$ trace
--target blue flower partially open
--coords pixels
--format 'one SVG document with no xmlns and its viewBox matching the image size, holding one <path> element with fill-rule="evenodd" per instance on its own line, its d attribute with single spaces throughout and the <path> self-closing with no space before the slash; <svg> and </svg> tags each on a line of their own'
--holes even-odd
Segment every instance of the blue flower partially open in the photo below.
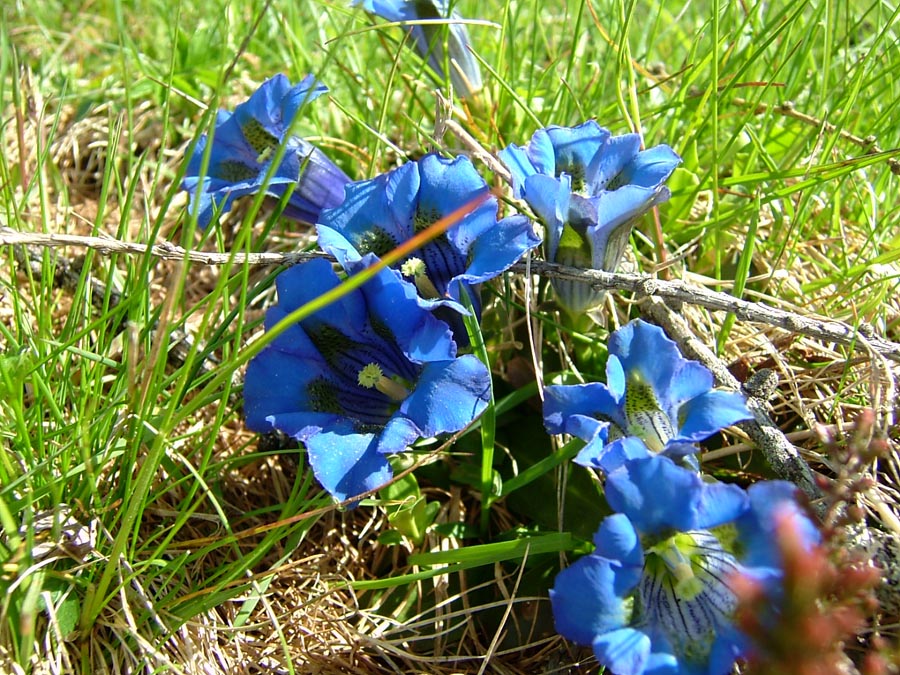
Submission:
<svg viewBox="0 0 900 675">
<path fill-rule="evenodd" d="M 547 260 L 566 265 L 614 272 L 621 259 L 635 221 L 655 205 L 668 199 L 669 192 L 664 183 L 682 160 L 669 146 L 661 145 L 642 151 L 638 134 L 614 136 L 595 122 L 589 121 L 574 128 L 553 126 L 536 131 L 526 148 L 512 144 L 500 152 L 500 158 L 510 170 L 515 194 L 529 204 L 547 228 Z M 575 315 L 600 303 L 604 293 L 593 291 L 588 284 L 554 280 L 553 284 L 562 305 Z"/>
<path fill-rule="evenodd" d="M 793 487 L 784 483 L 758 483 L 745 492 L 736 486 L 705 482 L 696 472 L 677 466 L 666 457 L 655 456 L 632 460 L 607 476 L 606 499 L 617 513 L 604 519 L 594 537 L 595 550 L 558 574 L 550 596 L 558 633 L 579 644 L 592 646 L 599 662 L 617 675 L 727 675 L 736 660 L 747 653 L 749 642 L 731 622 L 738 602 L 731 585 L 738 573 L 763 582 L 768 591 L 777 594 L 781 570 L 771 562 L 778 560 L 776 538 L 763 539 L 761 525 L 773 509 L 784 509 L 800 522 L 807 548 L 819 540 L 814 525 L 795 508 Z"/>
<path fill-rule="evenodd" d="M 305 444 L 316 479 L 340 501 L 385 484 L 392 475 L 387 455 L 406 451 L 415 440 L 459 431 L 481 414 L 490 398 L 491 379 L 488 370 L 475 356 L 458 356 L 448 325 L 436 318 L 412 286 L 385 268 L 374 279 L 291 327 L 256 356 L 248 366 L 244 388 L 247 427 L 260 432 L 277 429 Z M 266 325 L 268 329 L 294 310 L 342 283 L 327 260 L 314 260 L 282 272 L 276 281 L 280 303 L 267 311 Z M 370 257 L 347 266 L 355 273 L 375 260 Z"/>
<path fill-rule="evenodd" d="M 464 23 L 452 23 L 448 26 L 447 41 L 451 84 L 461 98 L 472 98 L 482 87 L 482 79 L 479 64 L 470 50 L 470 39 Z M 456 11 L 450 12 L 446 0 L 353 0 L 353 5 L 361 5 L 365 11 L 375 14 L 391 22 L 416 21 L 446 19 L 460 19 Z M 445 57 L 442 25 L 412 24 L 410 28 L 416 48 L 432 69 L 443 78 Z"/>
<path fill-rule="evenodd" d="M 613 333 L 608 342 L 607 383 L 549 386 L 545 388 L 544 413 L 545 425 L 550 433 L 566 433 L 582 439 L 587 443 L 575 460 L 580 464 L 610 471 L 628 459 L 658 453 L 675 457 L 691 454 L 698 450 L 696 443 L 737 422 L 753 418 L 741 393 L 715 390 L 712 373 L 700 363 L 682 358 L 677 346 L 659 327 L 636 319 Z"/>
<path fill-rule="evenodd" d="M 301 107 L 326 92 L 327 88 L 309 75 L 294 87 L 285 75 L 279 74 L 263 83 L 249 99 L 235 108 L 234 113 L 219 110 L 206 174 L 200 173 L 209 136 L 203 134 L 190 158 L 181 187 L 190 194 L 190 210 L 197 213 L 198 225 L 203 229 L 217 216 L 230 210 L 234 199 L 264 190 L 270 196 L 280 198 L 293 186 L 293 190 L 284 211 L 285 216 L 302 222 L 315 223 L 322 209 L 337 206 L 342 200 L 344 187 L 350 180 L 328 157 L 309 142 L 288 131 Z M 277 150 L 282 143 L 287 145 L 282 158 L 268 182 L 266 178 Z"/>
<path fill-rule="evenodd" d="M 466 157 L 447 159 L 430 153 L 416 162 L 410 162 L 388 173 L 349 185 L 343 203 L 338 207 L 324 212 L 317 228 L 319 246 L 336 257 L 342 265 L 368 253 L 382 256 L 424 229 L 488 192 L 488 186 Z M 396 266 L 407 279 L 414 282 L 423 298 L 461 301 L 463 291 L 467 291 L 476 310 L 480 312 L 480 297 L 473 285 L 492 279 L 507 269 L 527 251 L 541 243 L 527 217 L 516 215 L 497 221 L 497 200 L 491 196 L 441 235 L 410 254 Z"/>
</svg>

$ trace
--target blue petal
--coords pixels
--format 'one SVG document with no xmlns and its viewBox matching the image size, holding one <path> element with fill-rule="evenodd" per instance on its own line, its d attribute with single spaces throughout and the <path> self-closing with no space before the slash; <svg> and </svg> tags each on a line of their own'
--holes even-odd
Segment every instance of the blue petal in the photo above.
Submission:
<svg viewBox="0 0 900 675">
<path fill-rule="evenodd" d="M 376 14 L 388 21 L 394 22 L 413 19 L 412 8 L 412 4 L 406 0 L 353 0 L 352 6 L 361 6 L 365 11 Z"/>
<path fill-rule="evenodd" d="M 678 440 L 670 440 L 666 445 L 662 452 L 664 455 L 677 460 L 684 466 L 688 465 L 699 472 L 699 465 L 696 458 L 696 454 L 701 450 L 696 444 L 683 442 Z"/>
<path fill-rule="evenodd" d="M 276 142 L 280 142 L 284 129 L 285 122 L 282 118 L 282 102 L 291 90 L 290 80 L 283 74 L 279 73 L 264 82 L 251 96 L 247 101 L 236 106 L 234 113 L 234 118 L 241 128 L 253 121 L 257 122 L 271 134 L 276 137 Z"/>
<path fill-rule="evenodd" d="M 316 226 L 317 238 L 317 243 L 320 248 L 327 253 L 335 257 L 339 264 L 346 270 L 348 263 L 359 261 L 362 257 L 353 244 L 342 234 L 336 230 L 325 225 L 320 224 Z"/>
<path fill-rule="evenodd" d="M 421 178 L 421 185 L 418 201 L 418 209 L 444 216 L 473 200 L 488 191 L 488 186 L 467 157 L 459 156 L 451 160 L 446 159 L 434 153 L 429 153 L 416 162 Z M 472 239 L 490 226 L 469 214 L 466 218 L 474 221 L 466 229 L 478 227 L 478 231 Z"/>
<path fill-rule="evenodd" d="M 375 450 L 376 440 L 375 435 L 355 433 L 349 426 L 319 433 L 306 440 L 309 461 L 316 478 L 325 489 L 337 499 L 342 501 L 381 486 L 388 482 L 392 476 L 392 470 L 385 457 Z"/>
<path fill-rule="evenodd" d="M 556 154 L 551 137 L 546 129 L 539 129 L 534 133 L 527 146 L 527 154 L 529 159 L 539 174 L 543 174 L 549 177 L 559 177 L 561 172 L 557 171 L 556 160 Z"/>
<path fill-rule="evenodd" d="M 276 279 L 276 285 L 278 292 L 279 308 L 287 314 L 332 290 L 342 283 L 329 262 L 323 259 L 315 259 L 303 264 L 294 266 L 281 273 Z M 337 327 L 346 332 L 364 325 L 368 319 L 367 309 L 364 295 L 357 289 L 341 297 L 338 301 L 330 303 L 316 311 L 312 318 L 307 320 L 310 326 L 325 324 Z"/>
<path fill-rule="evenodd" d="M 512 181 L 513 192 L 515 197 L 520 199 L 524 197 L 525 189 L 525 182 L 527 178 L 538 173 L 536 169 L 529 158 L 524 148 L 511 144 L 499 152 L 499 158 L 510 172 Z"/>
<path fill-rule="evenodd" d="M 590 198 L 596 212 L 596 226 L 590 230 L 592 238 L 596 238 L 597 244 L 610 240 L 618 242 L 622 239 L 627 244 L 628 237 L 619 233 L 619 228 L 623 226 L 625 232 L 630 233 L 630 228 L 636 219 L 643 215 L 659 201 L 659 193 L 651 189 L 627 185 L 614 191 L 602 192 L 598 195 Z M 624 244 L 618 247 L 624 250 Z"/>
<path fill-rule="evenodd" d="M 821 542 L 821 535 L 815 524 L 804 514 L 796 500 L 798 490 L 794 484 L 784 481 L 764 481 L 753 484 L 748 490 L 750 509 L 738 522 L 742 543 L 746 552 L 743 562 L 749 567 L 762 566 L 780 568 L 782 564 L 782 556 L 778 544 L 776 529 L 779 518 L 788 518 L 792 523 L 794 533 L 805 548 L 809 548 Z"/>
<path fill-rule="evenodd" d="M 320 217 L 323 209 L 333 208 L 341 204 L 344 198 L 345 187 L 350 181 L 349 177 L 319 150 L 300 138 L 296 144 L 295 160 L 299 163 L 300 175 L 283 213 L 284 216 L 300 222 L 315 223 Z M 270 189 L 274 196 L 279 197 L 287 191 L 289 184 L 281 184 Z"/>
<path fill-rule="evenodd" d="M 400 279 L 391 269 L 384 268 L 361 287 L 361 293 L 365 299 L 368 315 L 380 318 L 405 354 L 415 363 L 452 360 L 456 355 L 456 346 L 447 325 L 424 309 L 413 285 Z"/>
<path fill-rule="evenodd" d="M 564 224 L 567 222 L 570 202 L 572 198 L 570 180 L 567 175 L 557 179 L 540 174 L 535 174 L 525 180 L 525 192 L 528 203 L 543 223 L 546 229 L 547 241 L 547 260 L 556 261 L 560 238 L 562 234 Z"/>
<path fill-rule="evenodd" d="M 627 515 L 640 532 L 650 534 L 672 529 L 684 531 L 696 528 L 697 510 L 703 488 L 703 482 L 697 474 L 674 464 L 671 460 L 661 455 L 628 461 L 621 467 L 609 473 L 606 482 L 605 495 L 610 506 L 615 511 Z"/>
<path fill-rule="evenodd" d="M 706 366 L 696 361 L 691 361 L 682 359 L 669 384 L 666 402 L 669 407 L 668 411 L 673 420 L 678 419 L 676 412 L 682 403 L 706 393 L 713 389 L 714 383 L 713 375 Z"/>
<path fill-rule="evenodd" d="M 598 661 L 616 675 L 644 675 L 650 658 L 651 648 L 651 641 L 648 635 L 633 628 L 621 628 L 597 636 L 592 643 L 593 649 Z"/>
<path fill-rule="evenodd" d="M 395 414 L 385 425 L 378 437 L 375 448 L 378 453 L 386 455 L 400 453 L 409 450 L 409 446 L 421 437 L 427 437 L 431 435 L 419 428 L 412 419 Z"/>
<path fill-rule="evenodd" d="M 608 474 L 616 470 L 631 460 L 653 456 L 652 452 L 646 446 L 643 441 L 636 437 L 628 436 L 616 440 L 606 446 L 599 455 L 591 457 L 584 450 L 575 458 L 576 463 L 587 465 L 584 460 L 590 459 L 592 466 L 600 469 Z"/>
<path fill-rule="evenodd" d="M 546 133 L 553 148 L 555 164 L 554 174 L 558 175 L 563 172 L 577 178 L 587 186 L 593 183 L 595 175 L 600 168 L 600 160 L 604 155 L 610 139 L 610 132 L 591 120 L 572 128 L 553 126 L 547 128 Z M 547 150 L 541 150 L 541 155 L 545 155 Z"/>
<path fill-rule="evenodd" d="M 644 562 L 644 557 L 639 536 L 630 520 L 623 514 L 613 514 L 603 520 L 593 538 L 596 549 L 593 554 L 614 561 L 618 561 L 627 567 L 634 568 L 636 575 L 633 579 L 626 579 L 626 575 L 621 575 L 625 582 L 616 588 L 617 594 L 624 597 L 638 583 Z"/>
<path fill-rule="evenodd" d="M 580 645 L 591 645 L 598 635 L 625 625 L 628 619 L 624 602 L 616 591 L 616 569 L 613 563 L 598 556 L 590 555 L 581 558 L 556 576 L 554 586 L 549 592 L 557 632 Z"/>
<path fill-rule="evenodd" d="M 199 228 L 204 229 L 211 223 L 214 217 L 219 216 L 230 211 L 234 200 L 240 197 L 257 193 L 260 187 L 254 185 L 248 185 L 240 188 L 232 187 L 217 189 L 210 189 L 211 182 L 207 179 L 202 183 L 203 187 L 193 188 L 194 183 L 186 181 L 182 183 L 182 189 L 192 192 L 189 207 L 189 213 L 197 212 L 197 223 Z"/>
<path fill-rule="evenodd" d="M 425 437 L 459 431 L 469 424 L 482 413 L 490 399 L 491 382 L 489 372 L 482 362 L 472 355 L 465 355 L 454 360 L 426 365 L 419 378 L 416 388 L 401 405 L 401 412 L 414 421 L 422 430 Z"/>
<path fill-rule="evenodd" d="M 479 64 L 469 50 L 470 41 L 465 25 L 456 23 L 449 26 L 447 44 L 451 68 L 450 78 L 454 88 L 461 97 L 468 98 L 483 87 Z M 407 21 L 435 19 L 448 16 L 448 4 L 440 0 L 419 0 L 415 2 L 392 0 L 354 0 L 353 5 L 361 5 L 367 11 L 375 14 L 389 21 Z M 422 56 L 428 59 L 429 66 L 442 77 L 444 60 L 442 32 L 439 26 L 413 25 L 411 29 L 417 49 Z M 455 11 L 449 14 L 449 18 L 454 19 L 459 17 Z"/>
<path fill-rule="evenodd" d="M 638 153 L 631 162 L 627 164 L 618 176 L 617 181 L 623 184 L 631 184 L 644 187 L 656 188 L 670 176 L 674 170 L 682 161 L 681 157 L 667 145 L 661 144 Z"/>
<path fill-rule="evenodd" d="M 542 241 L 534 232 L 531 221 L 524 216 L 516 215 L 501 220 L 487 230 L 472 243 L 469 249 L 469 264 L 465 273 L 456 277 L 451 284 L 451 292 L 459 282 L 474 284 L 489 280 L 506 270 L 521 258 L 523 254 L 539 245 Z"/>
<path fill-rule="evenodd" d="M 599 662 L 619 675 L 716 675 L 694 667 L 677 659 L 665 638 L 650 631 L 646 632 L 638 629 L 626 628 L 599 637 L 593 644 L 595 654 Z"/>
<path fill-rule="evenodd" d="M 639 320 L 635 320 L 614 332 L 610 337 L 608 345 L 609 353 L 618 357 L 627 380 L 629 373 L 637 371 L 652 388 L 664 410 L 668 408 L 669 387 L 677 370 L 685 359 L 681 355 L 675 342 L 669 339 L 660 327 Z"/>
<path fill-rule="evenodd" d="M 647 195 L 641 193 L 644 189 L 627 187 L 611 193 L 604 193 L 600 196 L 587 200 L 595 211 L 593 218 L 594 224 L 588 227 L 587 235 L 591 245 L 592 268 L 614 272 L 619 265 L 624 252 L 628 245 L 635 219 L 644 213 L 653 204 L 646 200 Z"/>
<path fill-rule="evenodd" d="M 294 88 L 284 75 L 277 75 L 261 85 L 248 100 L 238 105 L 233 114 L 219 110 L 206 176 L 200 176 L 207 139 L 206 134 L 201 138 L 189 160 L 182 188 L 191 193 L 190 212 L 198 212 L 198 224 L 203 228 L 210 223 L 216 210 L 221 214 L 229 210 L 235 198 L 264 190 L 267 195 L 278 198 L 294 187 L 283 215 L 307 222 L 316 222 L 322 208 L 335 206 L 340 203 L 348 177 L 322 153 L 307 142 L 295 136 L 289 136 L 285 141 L 286 126 L 297 111 L 298 97 L 311 100 L 325 89 L 309 77 Z M 269 156 L 283 140 L 286 144 L 281 163 L 271 173 Z"/>
<path fill-rule="evenodd" d="M 408 223 L 401 225 L 396 221 L 386 194 L 386 189 L 390 174 L 383 174 L 373 179 L 351 183 L 346 186 L 344 199 L 338 207 L 323 211 L 319 221 L 319 227 L 327 227 L 341 234 L 361 255 L 369 252 L 382 256 L 412 235 Z M 337 256 L 337 252 L 325 249 L 329 252 Z"/>
<path fill-rule="evenodd" d="M 746 636 L 730 626 L 723 626 L 719 631 L 710 653 L 708 673 L 731 673 L 734 664 L 737 660 L 746 656 L 752 650 L 752 643 Z"/>
<path fill-rule="evenodd" d="M 596 154 L 592 163 L 588 182 L 590 194 L 596 195 L 605 190 L 612 190 L 610 183 L 614 181 L 622 186 L 629 182 L 622 180 L 623 169 L 633 162 L 638 154 L 641 142 L 638 134 L 625 134 L 618 136 L 608 136 L 603 145 Z"/>
<path fill-rule="evenodd" d="M 296 85 L 290 88 L 282 97 L 280 104 L 283 121 L 285 125 L 291 125 L 301 108 L 328 91 L 328 88 L 311 75 L 308 75 Z"/>
<path fill-rule="evenodd" d="M 600 443 L 601 449 L 608 441 L 609 422 L 599 420 L 589 415 L 574 414 L 569 416 L 564 426 L 564 431 L 559 433 L 566 433 L 575 437 L 583 440 L 590 445 L 596 441 Z M 582 451 L 582 453 L 587 453 L 587 445 Z"/>
<path fill-rule="evenodd" d="M 746 492 L 739 486 L 731 484 L 715 483 L 704 483 L 697 506 L 696 515 L 693 527 L 704 529 L 715 527 L 735 520 L 747 511 L 750 503 Z"/>
<path fill-rule="evenodd" d="M 545 387 L 543 408 L 544 422 L 548 431 L 553 434 L 566 433 L 579 437 L 586 441 L 590 441 L 604 423 L 599 421 L 601 417 L 625 427 L 624 420 L 618 404 L 602 382 L 576 385 L 554 385 Z M 591 419 L 596 420 L 595 424 L 589 423 Z"/>
<path fill-rule="evenodd" d="M 296 354 L 286 353 L 270 346 L 253 359 L 248 366 L 244 383 L 245 414 L 248 428 L 262 432 L 279 429 L 301 441 L 307 427 L 323 427 L 338 419 L 338 415 L 313 411 L 307 393 L 307 386 L 325 367 L 319 358 L 304 358 Z M 286 416 L 291 416 L 289 425 Z"/>
<path fill-rule="evenodd" d="M 608 357 L 606 368 L 607 382 L 607 386 L 614 399 L 619 402 L 620 409 L 624 404 L 624 399 L 626 391 L 626 384 L 625 373 L 622 362 L 616 354 L 610 351 Z M 620 414 L 623 430 L 627 426 L 623 410 Z M 613 332 L 613 337 L 617 334 Z"/>
<path fill-rule="evenodd" d="M 608 440 L 608 423 L 597 421 L 585 416 L 574 416 L 572 420 L 584 420 L 587 431 L 584 435 L 589 437 L 585 445 L 578 453 L 573 460 L 576 464 L 589 468 L 599 469 L 601 460 L 606 456 L 609 447 Z M 592 434 L 590 431 L 590 425 L 592 421 L 594 425 Z"/>
<path fill-rule="evenodd" d="M 466 157 L 447 160 L 433 153 L 374 179 L 349 185 L 342 206 L 324 211 L 319 228 L 319 245 L 335 255 L 345 267 L 361 254 L 371 253 L 381 256 L 412 237 L 415 233 L 484 195 L 489 188 Z M 477 313 L 480 304 L 477 292 L 470 286 L 498 276 L 538 242 L 527 219 L 518 215 L 497 222 L 497 201 L 492 197 L 450 226 L 444 235 L 436 238 L 410 254 L 425 262 L 426 272 L 439 298 L 448 307 L 466 314 L 460 304 L 463 291 L 469 292 Z"/>
<path fill-rule="evenodd" d="M 694 442 L 705 439 L 724 428 L 744 420 L 752 419 L 754 415 L 747 409 L 745 397 L 739 393 L 713 390 L 685 402 L 678 410 L 679 430 L 675 441 Z"/>
<path fill-rule="evenodd" d="M 409 162 L 385 174 L 384 197 L 389 207 L 392 218 L 395 223 L 396 231 L 401 241 L 412 237 L 414 233 L 412 220 L 419 201 L 419 195 L 422 188 L 422 177 L 419 165 L 415 162 Z M 372 219 L 372 223 L 382 224 L 380 213 L 375 212 Z"/>
</svg>

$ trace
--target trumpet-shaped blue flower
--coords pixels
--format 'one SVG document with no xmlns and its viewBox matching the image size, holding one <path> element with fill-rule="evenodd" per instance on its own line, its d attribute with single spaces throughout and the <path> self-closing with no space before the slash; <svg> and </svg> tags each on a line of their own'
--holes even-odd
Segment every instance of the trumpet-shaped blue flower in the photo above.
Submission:
<svg viewBox="0 0 900 675">
<path fill-rule="evenodd" d="M 348 185 L 343 203 L 338 207 L 324 212 L 317 228 L 319 246 L 344 264 L 368 253 L 382 256 L 435 222 L 488 193 L 488 186 L 466 157 L 449 160 L 432 153 L 373 179 Z M 528 219 L 518 214 L 497 221 L 497 200 L 490 196 L 445 232 L 414 251 L 396 266 L 406 278 L 414 282 L 423 298 L 462 300 L 462 292 L 468 292 L 476 311 L 480 311 L 479 295 L 472 286 L 498 276 L 528 251 L 540 243 Z"/>
<path fill-rule="evenodd" d="M 547 260 L 565 265 L 611 271 L 618 266 L 636 220 L 655 205 L 668 199 L 670 191 L 663 184 L 682 160 L 669 146 L 661 145 L 642 151 L 638 134 L 615 136 L 592 120 L 573 128 L 553 126 L 536 131 L 526 148 L 511 144 L 499 154 L 511 173 L 515 195 L 529 204 L 547 228 Z M 592 290 L 588 284 L 554 280 L 554 287 L 562 305 L 575 314 L 598 304 L 604 295 Z"/>
<path fill-rule="evenodd" d="M 737 486 L 705 483 L 697 473 L 678 466 L 666 457 L 656 456 L 632 460 L 608 475 L 605 496 L 616 513 L 603 521 L 594 538 L 595 550 L 558 574 L 550 596 L 558 632 L 575 643 L 592 646 L 600 663 L 617 675 L 727 675 L 737 659 L 746 654 L 750 642 L 731 623 L 738 602 L 731 585 L 739 573 L 762 582 L 771 593 L 778 593 L 780 574 L 776 539 L 764 537 L 768 520 L 775 509 L 785 509 L 801 523 L 807 548 L 819 540 L 813 523 L 800 514 L 793 500 L 794 487 L 783 482 L 757 483 L 746 492 Z"/>
<path fill-rule="evenodd" d="M 567 433 L 586 441 L 586 445 L 576 458 L 575 462 L 609 471 L 627 459 L 646 455 L 652 452 L 672 456 L 684 456 L 697 451 L 696 443 L 735 423 L 752 417 L 742 393 L 714 390 L 712 373 L 700 363 L 683 358 L 674 342 L 657 326 L 637 319 L 614 332 L 608 342 L 607 383 L 550 386 L 545 389 L 544 414 L 546 428 L 552 433 Z"/>
<path fill-rule="evenodd" d="M 461 430 L 483 411 L 490 397 L 490 374 L 476 356 L 458 356 L 448 325 L 436 318 L 414 288 L 386 268 L 359 288 L 288 328 L 249 363 L 244 388 L 247 427 L 257 431 L 279 430 L 305 444 L 316 479 L 340 501 L 387 483 L 392 474 L 386 455 L 406 451 L 415 440 Z M 293 311 L 342 283 L 326 260 L 314 260 L 282 272 L 276 281 L 280 303 L 267 311 L 266 325 L 269 329 Z M 347 266 L 354 273 L 374 261 L 371 256 Z"/>
<path fill-rule="evenodd" d="M 233 113 L 219 110 L 207 170 L 201 173 L 208 140 L 206 133 L 199 140 L 191 157 L 181 187 L 190 193 L 190 211 L 197 212 L 198 225 L 205 229 L 215 216 L 230 210 L 234 199 L 264 190 L 270 196 L 280 198 L 293 187 L 283 215 L 302 222 L 315 223 L 322 209 L 337 206 L 342 200 L 344 187 L 350 180 L 328 157 L 309 142 L 288 132 L 300 108 L 328 90 L 309 75 L 294 87 L 282 73 L 263 83 L 249 99 L 236 107 Z M 267 182 L 272 162 L 281 143 L 286 145 L 282 158 Z"/>
<path fill-rule="evenodd" d="M 464 23 L 450 23 L 447 33 L 447 53 L 449 57 L 450 77 L 454 89 L 461 98 L 471 98 L 483 87 L 480 66 L 470 50 L 470 39 Z M 353 5 L 361 5 L 365 11 L 375 14 L 391 22 L 420 21 L 459 20 L 457 11 L 449 12 L 447 0 L 353 0 Z M 410 30 L 417 50 L 439 76 L 444 77 L 445 52 L 442 25 L 420 24 L 411 24 Z"/>
</svg>

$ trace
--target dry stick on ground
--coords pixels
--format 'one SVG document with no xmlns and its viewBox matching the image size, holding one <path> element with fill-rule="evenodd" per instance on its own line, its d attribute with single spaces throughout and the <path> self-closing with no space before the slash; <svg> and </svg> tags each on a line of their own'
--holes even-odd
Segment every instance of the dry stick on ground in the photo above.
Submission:
<svg viewBox="0 0 900 675">
<path fill-rule="evenodd" d="M 717 311 L 732 312 L 738 319 L 779 327 L 791 332 L 847 346 L 871 356 L 873 352 L 900 364 L 900 345 L 875 334 L 870 326 L 862 324 L 857 328 L 840 321 L 819 319 L 791 312 L 760 303 L 745 301 L 725 293 L 717 292 L 680 281 L 662 281 L 646 275 L 615 273 L 570 267 L 539 261 L 531 261 L 530 272 L 546 278 L 557 278 L 590 284 L 596 290 L 631 291 L 639 297 L 657 297 L 677 305 L 685 303 Z M 0 226 L 0 245 L 30 245 L 44 247 L 78 246 L 93 249 L 104 255 L 119 253 L 143 255 L 149 253 L 164 260 L 186 260 L 208 265 L 292 265 L 319 257 L 330 257 L 323 253 L 219 253 L 187 250 L 167 242 L 149 245 L 107 238 L 57 234 L 24 233 Z M 525 263 L 517 263 L 510 270 L 525 273 Z"/>
</svg>

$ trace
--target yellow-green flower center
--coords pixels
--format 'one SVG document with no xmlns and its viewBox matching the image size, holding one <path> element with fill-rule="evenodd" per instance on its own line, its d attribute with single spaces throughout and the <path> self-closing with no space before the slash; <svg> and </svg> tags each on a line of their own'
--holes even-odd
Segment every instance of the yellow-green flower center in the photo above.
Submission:
<svg viewBox="0 0 900 675">
<path fill-rule="evenodd" d="M 407 277 L 412 277 L 420 296 L 427 299 L 436 299 L 441 296 L 437 289 L 427 275 L 427 270 L 425 262 L 421 258 L 415 257 L 411 257 L 404 262 L 401 267 L 401 273 Z"/>
<path fill-rule="evenodd" d="M 582 268 L 592 268 L 591 248 L 584 234 L 567 222 L 562 230 L 554 262 L 565 265 Z"/>
<path fill-rule="evenodd" d="M 397 402 L 404 400 L 408 397 L 410 392 L 400 383 L 384 375 L 380 366 L 375 363 L 369 363 L 360 370 L 358 374 L 358 384 L 363 387 L 369 389 L 373 387 L 393 400 Z"/>
<path fill-rule="evenodd" d="M 693 600 L 703 589 L 703 583 L 696 577 L 692 564 L 692 557 L 698 553 L 694 538 L 688 533 L 681 533 L 654 546 L 648 551 L 658 559 L 657 570 L 666 573 L 672 578 L 675 594 L 682 600 Z"/>
<path fill-rule="evenodd" d="M 635 612 L 640 620 L 658 627 L 668 638 L 679 657 L 693 663 L 705 663 L 719 630 L 731 622 L 738 601 L 729 583 L 740 568 L 732 552 L 727 549 L 717 535 L 717 531 L 695 530 L 669 536 L 646 549 L 645 565 L 635 602 Z"/>
<path fill-rule="evenodd" d="M 669 416 L 662 409 L 652 387 L 639 371 L 631 371 L 628 375 L 625 394 L 625 415 L 628 426 L 627 430 L 628 434 L 641 438 L 649 449 L 655 452 L 661 452 L 670 439 L 676 434 Z"/>
</svg>

